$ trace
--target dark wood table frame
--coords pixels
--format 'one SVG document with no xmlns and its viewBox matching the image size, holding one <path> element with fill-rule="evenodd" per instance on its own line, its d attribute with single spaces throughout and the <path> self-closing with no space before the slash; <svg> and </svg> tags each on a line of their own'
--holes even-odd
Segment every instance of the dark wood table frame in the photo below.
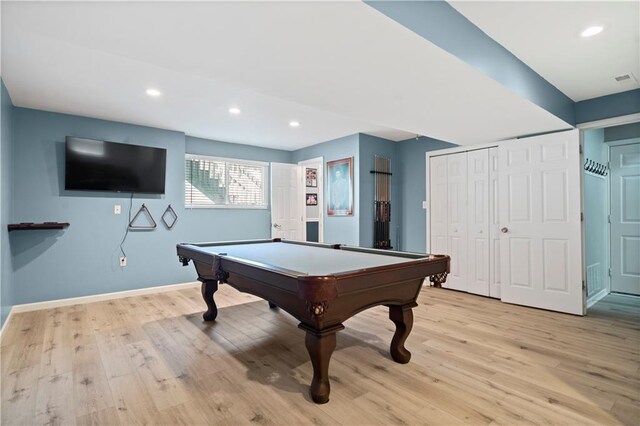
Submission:
<svg viewBox="0 0 640 426">
<path fill-rule="evenodd" d="M 201 244 L 177 244 L 177 254 L 184 267 L 193 260 L 199 279 L 202 283 L 202 296 L 208 308 L 203 317 L 206 322 L 216 320 L 217 308 L 213 297 L 220 283 L 226 283 L 240 291 L 258 296 L 268 301 L 271 308 L 280 307 L 300 321 L 299 327 L 306 332 L 305 342 L 313 367 L 313 378 L 310 389 L 311 398 L 317 403 L 325 403 L 329 400 L 330 386 L 328 370 L 331 357 L 336 345 L 336 333 L 344 328 L 343 322 L 357 313 L 375 306 L 384 305 L 389 308 L 389 318 L 397 327 L 391 342 L 390 351 L 393 360 L 403 364 L 409 362 L 412 354 L 403 346 L 413 326 L 412 308 L 418 305 L 416 301 L 424 279 L 430 277 L 433 284 L 437 286 L 444 282 L 449 271 L 450 257 L 443 255 L 428 255 L 314 243 L 287 241 L 275 239 Z M 408 262 L 327 275 L 312 276 L 271 265 L 221 254 L 217 255 L 198 250 L 198 246 L 205 247 L 243 244 L 270 243 L 274 242 L 308 245 L 324 249 L 341 250 L 401 257 L 412 259 Z"/>
</svg>

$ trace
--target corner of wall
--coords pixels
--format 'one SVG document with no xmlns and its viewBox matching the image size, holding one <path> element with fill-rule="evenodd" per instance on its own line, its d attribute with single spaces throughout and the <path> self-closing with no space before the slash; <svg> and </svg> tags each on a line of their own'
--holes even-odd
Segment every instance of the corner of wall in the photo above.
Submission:
<svg viewBox="0 0 640 426">
<path fill-rule="evenodd" d="M 0 244 L 0 327 L 4 325 L 14 304 L 13 283 L 13 270 L 10 257 L 9 235 L 7 229 L 7 224 L 11 221 L 13 204 L 12 199 L 13 189 L 12 180 L 13 158 L 12 152 L 13 134 L 14 107 L 9 94 L 3 80 L 0 77 L 0 204 L 0 232 L 2 236 Z"/>
</svg>

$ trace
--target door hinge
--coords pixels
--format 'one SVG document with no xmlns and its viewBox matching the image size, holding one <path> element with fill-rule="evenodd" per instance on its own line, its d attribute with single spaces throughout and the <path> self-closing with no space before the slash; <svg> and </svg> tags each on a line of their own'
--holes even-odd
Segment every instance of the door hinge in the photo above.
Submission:
<svg viewBox="0 0 640 426">
<path fill-rule="evenodd" d="M 583 146 L 581 145 L 579 145 L 579 154 L 583 154 Z"/>
<path fill-rule="evenodd" d="M 580 217 L 581 222 L 584 221 L 584 213 L 581 212 Z"/>
<path fill-rule="evenodd" d="M 611 224 L 611 216 L 609 215 L 608 214 L 607 219 L 609 224 Z"/>
<path fill-rule="evenodd" d="M 586 287 L 585 280 L 582 280 L 582 288 L 583 290 L 587 288 Z"/>
<path fill-rule="evenodd" d="M 608 276 L 611 277 L 612 275 L 611 268 L 609 268 L 608 271 Z"/>
</svg>

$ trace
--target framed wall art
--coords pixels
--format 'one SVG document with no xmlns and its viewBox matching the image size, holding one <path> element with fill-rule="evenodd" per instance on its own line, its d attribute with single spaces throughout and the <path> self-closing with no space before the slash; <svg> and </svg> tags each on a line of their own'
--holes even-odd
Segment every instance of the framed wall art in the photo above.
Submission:
<svg viewBox="0 0 640 426">
<path fill-rule="evenodd" d="M 327 204 L 329 216 L 352 216 L 354 211 L 353 202 L 354 196 L 353 157 L 327 162 L 328 190 L 328 199 Z"/>
<path fill-rule="evenodd" d="M 313 168 L 306 168 L 305 179 L 306 183 L 306 187 L 317 187 L 317 169 Z"/>
</svg>

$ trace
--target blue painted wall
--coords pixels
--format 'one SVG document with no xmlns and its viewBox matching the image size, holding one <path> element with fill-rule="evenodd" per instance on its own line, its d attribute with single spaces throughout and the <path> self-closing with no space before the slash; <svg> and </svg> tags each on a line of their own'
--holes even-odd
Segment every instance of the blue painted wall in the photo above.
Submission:
<svg viewBox="0 0 640 426">
<path fill-rule="evenodd" d="M 187 138 L 183 133 L 28 109 L 16 108 L 14 118 L 13 161 L 16 166 L 13 172 L 13 220 L 18 222 L 67 221 L 72 225 L 64 231 L 11 232 L 10 237 L 11 259 L 14 271 L 13 287 L 16 304 L 119 291 L 195 280 L 193 267 L 184 268 L 179 265 L 175 253 L 175 244 L 179 242 L 255 238 L 269 238 L 269 210 L 226 210 L 204 209 L 185 210 L 184 205 L 184 152 L 241 158 L 281 161 L 286 162 L 291 154 L 287 152 Z M 128 194 L 101 192 L 64 191 L 64 138 L 68 135 L 167 148 L 166 194 L 162 196 L 134 196 L 133 213 L 145 202 L 158 224 L 157 230 L 130 232 L 125 245 L 129 265 L 122 269 L 118 267 L 119 245 L 127 225 Z M 180 216 L 173 230 L 167 230 L 159 218 L 169 203 Z M 113 215 L 113 204 L 122 204 L 123 215 Z"/>
<path fill-rule="evenodd" d="M 391 177 L 391 226 L 390 233 L 391 243 L 395 250 L 399 250 L 398 238 L 402 215 L 402 202 L 400 189 L 400 171 L 402 167 L 399 157 L 399 143 L 366 134 L 359 134 L 360 180 L 360 204 L 359 245 L 363 247 L 373 247 L 374 237 L 374 210 L 375 180 L 374 175 L 369 172 L 374 169 L 374 156 L 379 155 L 390 159 L 392 176 Z"/>
<path fill-rule="evenodd" d="M 629 91 L 605 96 L 582 101 L 575 103 L 575 108 L 576 124 L 589 122 L 604 119 L 632 114 L 640 113 L 640 89 L 636 89 Z"/>
<path fill-rule="evenodd" d="M 604 138 L 605 142 L 607 142 L 630 139 L 640 138 L 640 122 L 636 123 L 632 123 L 624 125 L 610 127 L 604 129 Z"/>
<path fill-rule="evenodd" d="M 13 276 L 10 255 L 7 224 L 11 223 L 12 151 L 12 125 L 14 108 L 4 83 L 0 80 L 0 158 L 0 189 L 1 193 L 0 202 L 0 301 L 1 308 L 0 327 L 4 323 L 14 302 L 12 280 Z"/>
<path fill-rule="evenodd" d="M 326 175 L 326 162 L 354 156 L 354 216 L 327 216 L 325 212 L 324 221 L 324 242 L 329 243 L 341 243 L 358 246 L 360 242 L 359 235 L 359 224 L 360 210 L 359 206 L 360 198 L 360 177 L 359 154 L 359 134 L 355 134 L 291 152 L 291 162 L 296 163 L 313 158 L 322 157 L 324 162 L 323 167 Z M 328 180 L 325 175 L 324 189 L 325 199 L 327 199 L 327 184 Z M 326 211 L 326 206 L 322 206 Z"/>
<path fill-rule="evenodd" d="M 491 38 L 445 1 L 384 1 L 373 0 L 364 2 L 429 41 L 462 60 L 487 76 L 536 104 L 570 124 L 575 124 L 574 109 L 574 102 L 554 86 L 543 78 L 501 45 Z"/>
<path fill-rule="evenodd" d="M 426 212 L 422 207 L 422 203 L 425 199 L 426 191 L 426 152 L 454 147 L 457 145 L 426 137 L 421 137 L 417 140 L 414 138 L 399 142 L 401 169 L 400 167 L 401 197 L 403 203 L 401 213 L 401 219 L 402 227 L 400 237 L 401 249 L 405 251 L 426 252 Z"/>
<path fill-rule="evenodd" d="M 589 297 L 599 292 L 606 286 L 608 265 L 607 252 L 606 248 L 608 206 L 607 201 L 608 195 L 606 179 L 584 172 L 584 210 L 586 235 L 585 250 L 586 265 L 588 269 L 587 278 L 587 292 Z M 585 130 L 583 135 L 584 157 L 603 164 L 607 163 L 608 155 L 608 148 L 604 140 L 604 129 L 599 129 Z M 589 269 L 594 266 L 599 266 L 600 274 L 590 274 Z"/>
</svg>

